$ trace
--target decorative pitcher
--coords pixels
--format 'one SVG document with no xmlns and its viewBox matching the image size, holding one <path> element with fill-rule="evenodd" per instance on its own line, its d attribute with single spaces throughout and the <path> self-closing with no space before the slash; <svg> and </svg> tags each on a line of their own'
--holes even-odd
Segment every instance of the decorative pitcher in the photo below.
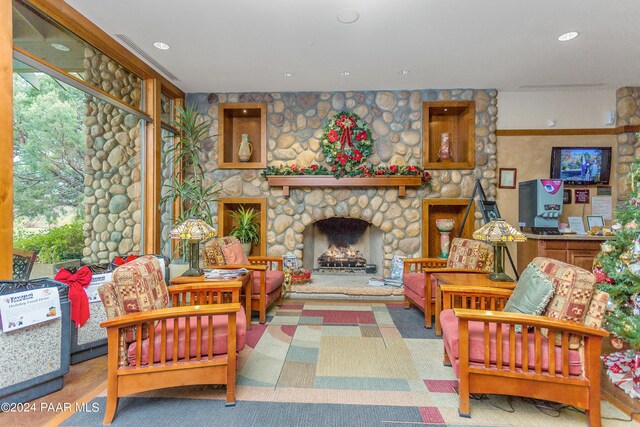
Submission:
<svg viewBox="0 0 640 427">
<path fill-rule="evenodd" d="M 239 147 L 238 156 L 241 162 L 249 162 L 250 158 L 253 151 L 253 148 L 251 144 L 248 140 L 249 134 L 242 134 L 242 138 L 241 143 Z"/>
<path fill-rule="evenodd" d="M 445 161 L 451 159 L 452 155 L 450 141 L 450 133 L 441 133 L 441 144 L 440 149 L 438 155 L 439 159 Z"/>
</svg>

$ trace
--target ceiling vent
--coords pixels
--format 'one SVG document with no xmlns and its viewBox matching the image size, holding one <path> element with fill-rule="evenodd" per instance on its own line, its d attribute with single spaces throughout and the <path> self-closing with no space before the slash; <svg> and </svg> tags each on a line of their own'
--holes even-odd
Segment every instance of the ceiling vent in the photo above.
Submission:
<svg viewBox="0 0 640 427">
<path fill-rule="evenodd" d="M 161 72 L 167 77 L 171 80 L 176 81 L 180 81 L 178 77 L 177 77 L 154 59 L 146 52 L 134 42 L 125 35 L 123 34 L 114 34 L 114 36 L 121 40 L 125 44 L 155 68 Z"/>
<path fill-rule="evenodd" d="M 579 89 L 594 88 L 603 87 L 607 85 L 603 83 L 586 83 L 584 84 L 533 84 L 521 85 L 519 89 Z"/>
</svg>

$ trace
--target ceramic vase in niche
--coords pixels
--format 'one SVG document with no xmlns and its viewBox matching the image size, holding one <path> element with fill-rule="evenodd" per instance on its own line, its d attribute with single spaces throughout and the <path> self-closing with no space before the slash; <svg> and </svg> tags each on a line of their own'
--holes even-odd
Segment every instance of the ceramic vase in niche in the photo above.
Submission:
<svg viewBox="0 0 640 427">
<path fill-rule="evenodd" d="M 450 133 L 446 132 L 441 134 L 441 143 L 439 152 L 438 156 L 440 160 L 445 161 L 451 160 L 452 154 L 451 148 Z"/>
<path fill-rule="evenodd" d="M 439 257 L 443 259 L 448 259 L 450 247 L 450 234 L 453 229 L 455 224 L 455 220 L 450 218 L 444 218 L 442 219 L 438 219 L 435 221 L 436 227 L 440 233 L 440 253 Z"/>
<path fill-rule="evenodd" d="M 253 148 L 251 144 L 248 139 L 249 135 L 247 134 L 242 134 L 241 142 L 239 147 L 238 156 L 241 162 L 247 162 L 250 160 L 252 152 L 253 152 Z"/>
</svg>

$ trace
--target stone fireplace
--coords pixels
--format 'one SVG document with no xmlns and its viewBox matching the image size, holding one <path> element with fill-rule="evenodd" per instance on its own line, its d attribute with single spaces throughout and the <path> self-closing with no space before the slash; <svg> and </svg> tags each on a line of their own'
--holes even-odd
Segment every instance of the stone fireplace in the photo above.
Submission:
<svg viewBox="0 0 640 427">
<path fill-rule="evenodd" d="M 382 233 L 380 229 L 369 222 L 359 219 L 339 217 L 320 220 L 305 228 L 303 235 L 304 247 L 302 261 L 304 268 L 313 269 L 330 272 L 365 272 L 367 265 L 375 265 L 377 270 L 381 271 L 383 262 L 383 248 Z"/>
</svg>

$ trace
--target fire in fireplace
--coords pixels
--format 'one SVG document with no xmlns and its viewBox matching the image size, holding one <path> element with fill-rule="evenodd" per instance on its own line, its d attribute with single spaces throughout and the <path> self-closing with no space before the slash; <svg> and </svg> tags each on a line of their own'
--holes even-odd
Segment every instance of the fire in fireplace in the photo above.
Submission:
<svg viewBox="0 0 640 427">
<path fill-rule="evenodd" d="M 322 268 L 330 267 L 351 268 L 365 268 L 367 263 L 366 259 L 362 257 L 359 250 L 355 250 L 349 247 L 337 247 L 333 245 L 318 258 L 318 265 Z"/>
<path fill-rule="evenodd" d="M 318 221 L 315 224 L 320 232 L 326 236 L 328 244 L 328 248 L 317 258 L 317 264 L 319 268 L 338 269 L 349 269 L 364 270 L 367 265 L 367 260 L 358 248 L 354 247 L 360 240 L 370 226 L 370 224 L 363 220 L 348 218 L 332 218 Z"/>
</svg>

